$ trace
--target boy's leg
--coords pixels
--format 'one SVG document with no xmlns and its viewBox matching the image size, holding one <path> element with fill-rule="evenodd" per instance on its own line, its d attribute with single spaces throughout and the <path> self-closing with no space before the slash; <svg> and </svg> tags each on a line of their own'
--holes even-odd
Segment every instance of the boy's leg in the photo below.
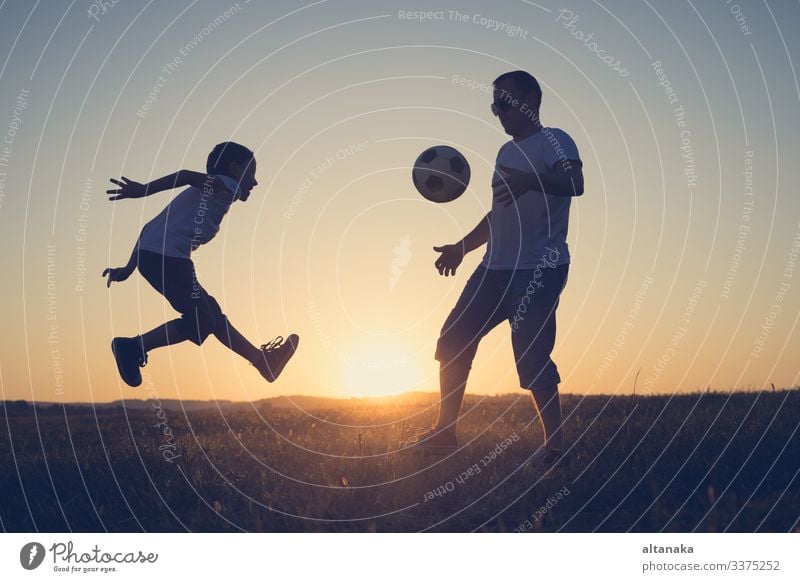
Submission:
<svg viewBox="0 0 800 582">
<path fill-rule="evenodd" d="M 150 331 L 145 333 L 140 336 L 140 340 L 143 348 L 146 353 L 153 349 L 182 342 L 186 339 L 182 334 L 176 324 L 178 320 L 172 320 L 155 328 Z"/>
<path fill-rule="evenodd" d="M 115 337 L 111 346 L 121 377 L 129 386 L 139 386 L 142 380 L 139 368 L 147 363 L 147 353 L 154 349 L 188 340 L 198 345 L 202 344 L 206 337 L 213 332 L 222 314 L 216 301 L 205 292 L 197 281 L 193 263 L 188 259 L 169 257 L 147 251 L 140 251 L 138 259 L 138 269 L 147 281 L 166 298 L 174 309 L 182 314 L 181 318 L 170 321 L 134 338 Z"/>
<path fill-rule="evenodd" d="M 256 362 L 258 358 L 262 357 L 262 353 L 260 349 L 248 341 L 229 321 L 225 315 L 218 318 L 216 327 L 212 333 L 221 343 L 251 363 Z"/>
<path fill-rule="evenodd" d="M 217 312 L 216 325 L 212 333 L 221 343 L 250 362 L 268 382 L 274 382 L 293 355 L 298 346 L 299 338 L 296 334 L 292 334 L 287 337 L 285 343 L 281 338 L 277 338 L 271 342 L 259 348 L 250 343 L 229 321 L 221 311 L 217 302 L 209 296 L 210 303 Z"/>
<path fill-rule="evenodd" d="M 164 296 L 173 308 L 181 314 L 181 318 L 172 320 L 153 329 L 139 336 L 145 354 L 153 349 L 175 344 L 188 340 L 199 345 L 213 332 L 222 313 L 217 303 L 202 287 L 197 280 L 194 266 L 191 260 L 165 256 L 142 250 L 139 257 L 138 267 L 140 272 L 153 288 Z"/>
</svg>

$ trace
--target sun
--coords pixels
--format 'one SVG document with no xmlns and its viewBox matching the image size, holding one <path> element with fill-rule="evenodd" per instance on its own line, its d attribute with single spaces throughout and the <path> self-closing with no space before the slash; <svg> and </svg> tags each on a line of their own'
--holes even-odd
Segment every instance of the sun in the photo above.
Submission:
<svg viewBox="0 0 800 582">
<path fill-rule="evenodd" d="M 358 346 L 348 352 L 348 358 L 342 365 L 342 383 L 344 391 L 353 396 L 371 396 L 390 395 L 419 389 L 423 380 L 422 368 L 413 356 L 413 352 L 399 342 L 384 338 L 378 338 L 368 344 Z"/>
</svg>

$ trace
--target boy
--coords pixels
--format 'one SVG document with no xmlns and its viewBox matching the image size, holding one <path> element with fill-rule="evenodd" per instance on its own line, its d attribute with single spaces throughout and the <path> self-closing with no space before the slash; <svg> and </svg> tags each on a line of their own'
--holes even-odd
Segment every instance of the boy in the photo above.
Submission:
<svg viewBox="0 0 800 582">
<path fill-rule="evenodd" d="M 189 186 L 172 200 L 163 211 L 144 226 L 125 267 L 104 269 L 102 276 L 108 276 L 107 285 L 126 280 L 137 267 L 142 275 L 182 316 L 137 337 L 114 337 L 111 346 L 120 375 L 128 385 L 135 387 L 142 383 L 140 368 L 146 364 L 148 351 L 187 340 L 199 345 L 212 334 L 227 347 L 249 361 L 269 383 L 278 377 L 298 346 L 299 336 L 291 334 L 285 342 L 279 337 L 257 348 L 232 326 L 215 299 L 206 292 L 197 280 L 190 253 L 215 236 L 225 215 L 235 200 L 246 201 L 257 182 L 255 176 L 256 162 L 252 151 L 234 141 L 216 145 L 207 158 L 207 174 L 183 170 L 146 184 L 131 181 L 124 177 L 120 180 L 110 179 L 120 188 L 107 191 L 111 200 L 145 197 L 160 191 L 178 187 Z"/>
</svg>

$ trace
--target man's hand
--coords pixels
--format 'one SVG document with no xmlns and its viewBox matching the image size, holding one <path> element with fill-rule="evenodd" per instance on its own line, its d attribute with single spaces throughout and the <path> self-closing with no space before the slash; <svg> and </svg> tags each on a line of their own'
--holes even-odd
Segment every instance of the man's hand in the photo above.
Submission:
<svg viewBox="0 0 800 582">
<path fill-rule="evenodd" d="M 110 196 L 108 200 L 112 201 L 129 198 L 141 198 L 147 196 L 147 190 L 146 186 L 140 183 L 130 180 L 123 176 L 120 181 L 112 178 L 109 180 L 120 188 L 107 190 L 107 194 L 117 196 Z"/>
<path fill-rule="evenodd" d="M 457 268 L 461 263 L 465 254 L 463 243 L 450 244 L 452 245 L 436 246 L 432 250 L 442 253 L 435 262 L 435 266 L 441 275 L 445 276 L 454 275 Z"/>
<path fill-rule="evenodd" d="M 121 282 L 126 280 L 132 273 L 134 269 L 130 267 L 126 266 L 125 267 L 115 268 L 106 268 L 103 272 L 101 276 L 108 276 L 107 287 L 111 287 L 110 286 L 112 282 Z"/>
<path fill-rule="evenodd" d="M 535 173 L 523 171 L 500 164 L 497 167 L 504 173 L 495 172 L 495 176 L 492 183 L 493 189 L 498 186 L 503 187 L 494 194 L 497 201 L 507 207 L 511 204 L 518 198 L 530 190 L 535 189 L 535 185 L 538 181 Z"/>
</svg>

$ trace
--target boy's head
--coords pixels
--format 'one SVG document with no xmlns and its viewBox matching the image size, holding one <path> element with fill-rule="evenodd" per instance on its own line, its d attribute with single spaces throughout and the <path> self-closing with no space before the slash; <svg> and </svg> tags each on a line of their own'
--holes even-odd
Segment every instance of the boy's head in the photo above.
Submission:
<svg viewBox="0 0 800 582">
<path fill-rule="evenodd" d="M 239 184 L 241 201 L 247 200 L 252 189 L 257 183 L 255 176 L 256 164 L 253 152 L 246 147 L 234 142 L 224 142 L 216 145 L 208 156 L 206 170 L 207 174 L 221 174 L 236 180 Z"/>
</svg>

